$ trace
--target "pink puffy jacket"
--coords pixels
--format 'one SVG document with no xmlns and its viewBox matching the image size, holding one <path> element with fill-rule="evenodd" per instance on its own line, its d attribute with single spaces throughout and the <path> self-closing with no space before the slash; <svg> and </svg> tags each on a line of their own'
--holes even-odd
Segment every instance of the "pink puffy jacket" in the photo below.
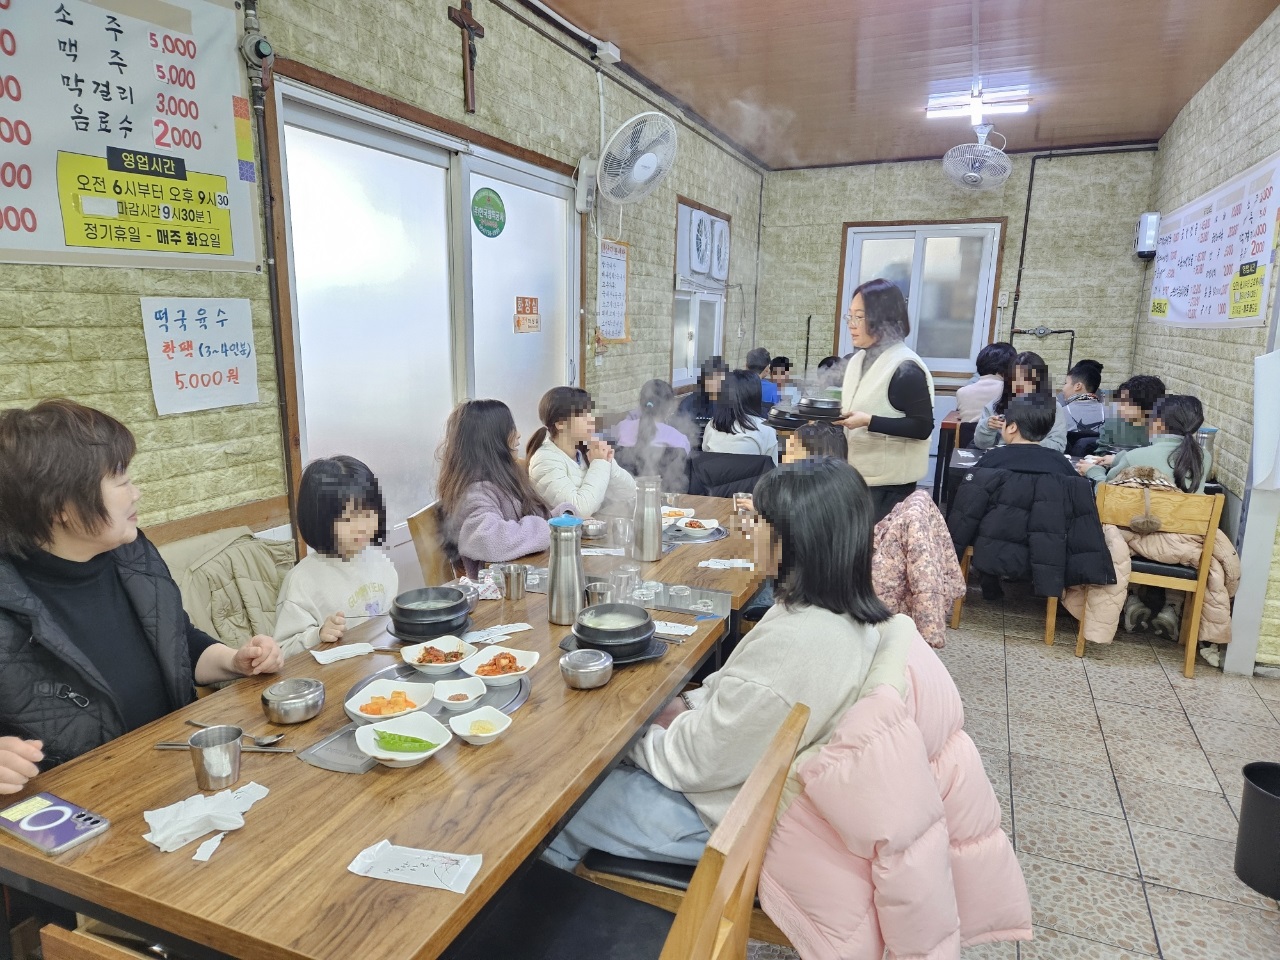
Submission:
<svg viewBox="0 0 1280 960">
<path fill-rule="evenodd" d="M 883 957 L 956 960 L 962 945 L 1031 938 L 1031 911 L 1025 883 L 1010 841 L 1001 828 L 1001 811 L 973 741 L 962 731 L 963 711 L 958 691 L 942 662 L 917 634 L 907 659 L 906 698 L 884 683 L 849 708 L 829 742 L 797 769 L 803 790 L 781 816 L 768 848 L 759 887 L 760 903 L 805 960 L 879 960 Z"/>
</svg>

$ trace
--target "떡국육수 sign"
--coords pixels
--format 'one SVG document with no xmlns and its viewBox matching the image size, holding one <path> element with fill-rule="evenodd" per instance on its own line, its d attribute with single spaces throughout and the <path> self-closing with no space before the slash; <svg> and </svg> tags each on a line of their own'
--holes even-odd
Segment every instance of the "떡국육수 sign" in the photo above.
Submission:
<svg viewBox="0 0 1280 960">
<path fill-rule="evenodd" d="M 0 187 L 0 260 L 11 262 L 179 267 L 254 270 L 259 264 L 252 123 L 238 51 L 239 17 L 232 5 L 205 0 L 142 0 L 110 5 L 75 0 L 12 0 L 0 10 Z"/>
<path fill-rule="evenodd" d="M 161 416 L 258 402 L 257 367 L 249 299 L 230 298 L 159 298 L 141 298 L 141 309 L 155 404 Z"/>
</svg>

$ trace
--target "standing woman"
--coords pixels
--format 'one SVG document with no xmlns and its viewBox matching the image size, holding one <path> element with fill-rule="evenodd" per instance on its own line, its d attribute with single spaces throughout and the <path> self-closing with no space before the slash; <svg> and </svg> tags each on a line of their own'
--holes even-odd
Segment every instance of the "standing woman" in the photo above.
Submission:
<svg viewBox="0 0 1280 960">
<path fill-rule="evenodd" d="M 548 503 L 568 503 L 579 516 L 590 517 L 602 512 L 629 515 L 636 492 L 635 480 L 615 461 L 612 448 L 595 434 L 596 426 L 592 400 L 587 390 L 560 385 L 548 391 L 539 402 L 539 417 L 542 425 L 531 437 L 527 447 L 529 477 L 540 496 Z"/>
<path fill-rule="evenodd" d="M 922 359 L 903 342 L 910 332 L 906 302 L 897 285 L 878 277 L 859 286 L 854 292 L 845 320 L 857 353 L 850 359 L 842 385 L 842 417 L 834 422 L 848 431 L 849 463 L 860 472 L 871 490 L 876 523 L 913 492 L 917 483 L 928 471 L 929 449 L 933 428 L 934 385 Z"/>
</svg>

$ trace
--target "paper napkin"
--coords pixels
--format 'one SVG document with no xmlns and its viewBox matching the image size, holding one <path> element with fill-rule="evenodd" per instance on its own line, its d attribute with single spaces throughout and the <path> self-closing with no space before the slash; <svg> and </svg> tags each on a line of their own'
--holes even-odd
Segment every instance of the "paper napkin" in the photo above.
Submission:
<svg viewBox="0 0 1280 960">
<path fill-rule="evenodd" d="M 713 569 L 741 569 L 754 570 L 754 563 L 744 559 L 711 559 L 701 561 L 698 566 Z"/>
<path fill-rule="evenodd" d="M 533 629 L 529 623 L 514 623 L 491 627 L 484 630 L 467 632 L 460 638 L 465 642 L 473 644 L 488 644 L 502 641 L 513 634 Z"/>
<path fill-rule="evenodd" d="M 144 812 L 144 818 L 151 830 L 143 837 L 166 853 L 176 850 L 208 832 L 233 830 L 244 826 L 243 814 L 270 792 L 267 788 L 255 782 L 251 782 L 235 790 L 225 790 L 211 796 L 198 794 L 159 810 Z"/>
<path fill-rule="evenodd" d="M 319 663 L 326 664 L 341 660 L 372 653 L 374 648 L 369 642 L 343 644 L 326 650 L 312 649 L 310 652 Z"/>
<path fill-rule="evenodd" d="M 624 548 L 583 548 L 581 552 L 583 556 L 624 556 Z"/>
<path fill-rule="evenodd" d="M 464 894 L 481 867 L 483 856 L 454 854 L 392 845 L 389 841 L 384 840 L 358 853 L 347 869 L 357 875 L 447 890 Z"/>
<path fill-rule="evenodd" d="M 659 620 L 655 620 L 654 625 L 657 633 L 673 636 L 689 636 L 693 634 L 697 631 L 697 627 L 694 626 Z"/>
</svg>

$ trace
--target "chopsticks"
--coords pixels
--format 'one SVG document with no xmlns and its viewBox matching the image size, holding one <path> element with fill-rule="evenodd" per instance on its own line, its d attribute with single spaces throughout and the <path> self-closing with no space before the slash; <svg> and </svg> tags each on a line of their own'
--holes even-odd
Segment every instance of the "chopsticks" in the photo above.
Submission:
<svg viewBox="0 0 1280 960">
<path fill-rule="evenodd" d="M 296 748 L 288 747 L 273 747 L 241 746 L 241 752 L 248 753 L 294 753 Z M 154 745 L 154 749 L 161 750 L 191 750 L 190 744 L 183 742 L 159 742 Z"/>
</svg>

